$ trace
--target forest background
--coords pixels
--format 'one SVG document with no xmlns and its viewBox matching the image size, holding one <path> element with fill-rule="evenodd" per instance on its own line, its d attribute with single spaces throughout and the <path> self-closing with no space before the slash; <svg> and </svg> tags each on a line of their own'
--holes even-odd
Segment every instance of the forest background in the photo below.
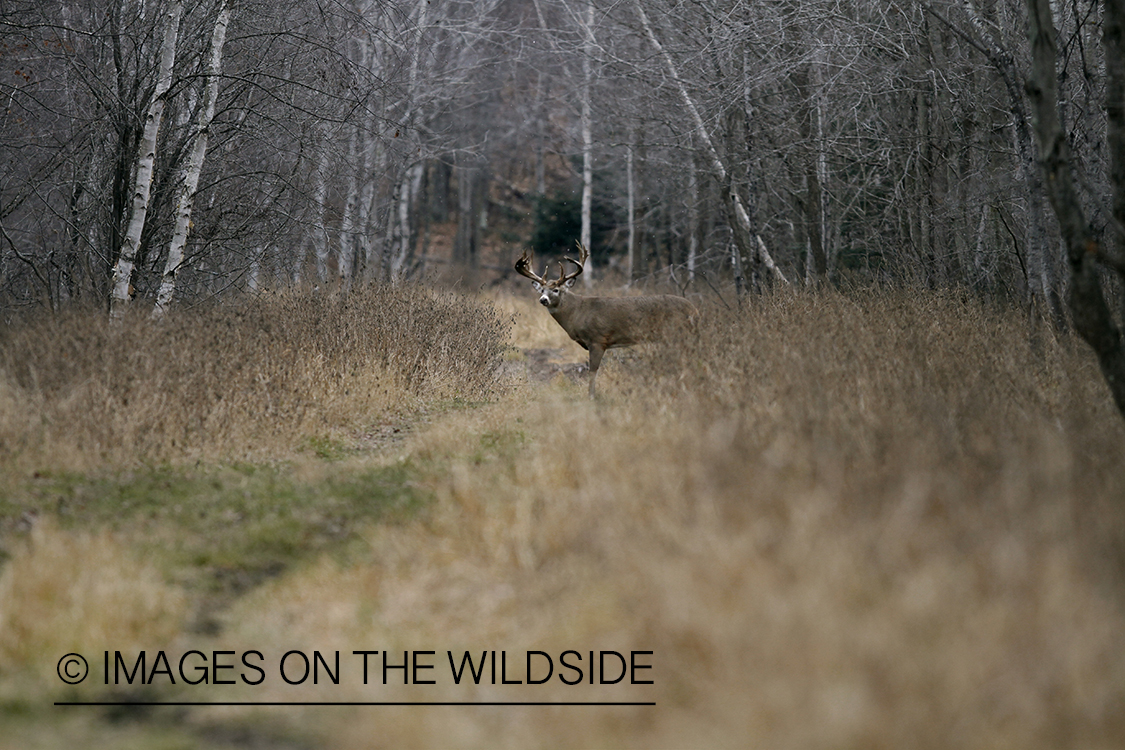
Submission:
<svg viewBox="0 0 1125 750">
<path fill-rule="evenodd" d="M 0 3 L 0 467 L 0 719 L 10 746 L 96 746 L 747 746 L 1113 747 L 1125 728 L 1125 471 L 1122 226 L 1125 221 L 1125 9 L 1115 0 L 665 2 L 569 0 L 291 2 L 142 0 L 17 2 Z M 570 708 L 130 709 L 61 712 L 55 700 L 172 701 L 197 696 L 178 684 L 64 687 L 55 666 L 67 651 L 374 648 L 652 649 L 657 684 L 584 694 L 660 705 L 591 708 L 576 722 Z M 593 250 L 582 282 L 615 294 L 657 289 L 689 295 L 704 314 L 692 338 L 610 355 L 600 400 L 589 404 L 572 381 L 582 357 L 510 271 L 525 246 L 546 266 L 578 240 Z M 426 700 L 561 700 L 573 696 L 555 682 L 545 688 L 441 687 Z M 211 700 L 370 700 L 368 691 L 266 688 L 207 692 Z M 379 693 L 378 700 L 420 699 L 405 686 Z"/>
</svg>

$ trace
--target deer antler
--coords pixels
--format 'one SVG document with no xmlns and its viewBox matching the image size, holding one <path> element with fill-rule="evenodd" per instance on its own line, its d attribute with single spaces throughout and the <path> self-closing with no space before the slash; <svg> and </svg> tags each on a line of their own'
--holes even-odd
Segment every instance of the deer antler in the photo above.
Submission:
<svg viewBox="0 0 1125 750">
<path fill-rule="evenodd" d="M 516 262 L 514 268 L 520 274 L 540 284 L 546 285 L 547 281 L 544 277 L 536 274 L 530 268 L 532 257 L 528 250 L 525 248 L 521 256 Z"/>
<path fill-rule="evenodd" d="M 589 254 L 587 249 L 580 241 L 576 241 L 576 244 L 579 249 L 579 260 L 575 260 L 568 256 L 564 256 L 563 260 L 573 263 L 577 266 L 577 271 L 570 275 L 566 275 L 564 265 L 560 261 L 560 283 L 565 282 L 578 277 L 583 272 L 585 263 L 588 258 Z"/>
</svg>

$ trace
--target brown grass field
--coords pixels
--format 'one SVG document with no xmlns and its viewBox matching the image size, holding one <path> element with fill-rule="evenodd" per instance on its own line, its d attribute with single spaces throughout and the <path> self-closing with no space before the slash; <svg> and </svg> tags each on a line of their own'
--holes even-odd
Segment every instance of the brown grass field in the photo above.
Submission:
<svg viewBox="0 0 1125 750">
<path fill-rule="evenodd" d="M 184 315 L 162 326 L 135 319 L 116 331 L 83 316 L 30 324 L 0 334 L 0 748 L 205 748 L 1119 748 L 1125 735 L 1125 430 L 1092 359 L 1078 341 L 1030 328 L 1020 312 L 928 291 L 774 292 L 735 310 L 702 298 L 699 328 L 680 340 L 609 353 L 592 403 L 572 370 L 585 356 L 522 289 L 469 298 L 416 290 L 371 290 L 347 296 L 292 295 Z M 524 680 L 527 651 L 550 654 L 556 674 L 544 684 L 454 683 L 445 652 L 505 653 L 508 680 Z M 231 656 L 231 685 L 186 685 L 176 668 L 182 653 L 261 652 L 262 683 Z M 287 685 L 276 665 L 290 650 L 342 654 L 338 683 Z M 125 702 L 656 703 L 652 705 L 55 706 L 58 701 Z M 121 651 L 132 663 L 165 650 L 173 679 L 159 673 L 147 684 L 104 684 L 102 654 Z M 642 684 L 588 684 L 590 651 L 640 652 Z M 382 681 L 382 651 L 398 664 L 415 649 L 434 684 L 404 684 L 401 668 Z M 55 673 L 68 651 L 87 655 L 91 678 L 70 688 Z M 569 649 L 582 656 L 583 682 L 564 685 L 559 657 Z M 365 686 L 355 651 L 376 651 Z"/>
</svg>

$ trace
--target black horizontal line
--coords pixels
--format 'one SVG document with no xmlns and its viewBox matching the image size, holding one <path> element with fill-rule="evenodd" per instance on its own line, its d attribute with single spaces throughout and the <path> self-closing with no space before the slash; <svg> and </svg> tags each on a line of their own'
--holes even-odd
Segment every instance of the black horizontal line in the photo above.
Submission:
<svg viewBox="0 0 1125 750">
<path fill-rule="evenodd" d="M 280 701 L 274 702 L 240 701 L 74 701 L 62 701 L 52 704 L 56 706 L 655 706 L 656 702 L 558 701 L 385 701 Z"/>
</svg>

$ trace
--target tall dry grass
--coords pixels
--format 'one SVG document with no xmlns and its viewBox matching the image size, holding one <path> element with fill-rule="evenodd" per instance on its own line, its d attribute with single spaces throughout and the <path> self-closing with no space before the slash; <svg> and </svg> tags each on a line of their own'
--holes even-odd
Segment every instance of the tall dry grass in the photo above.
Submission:
<svg viewBox="0 0 1125 750">
<path fill-rule="evenodd" d="M 272 727 L 291 727 L 302 743 L 330 747 L 1117 748 L 1125 729 L 1125 431 L 1089 354 L 1077 342 L 1044 336 L 1032 347 L 1021 315 L 955 296 L 878 290 L 863 295 L 774 293 L 736 311 L 705 305 L 696 335 L 668 344 L 609 354 L 599 379 L 600 400 L 590 403 L 580 382 L 521 380 L 482 407 L 448 413 L 376 463 L 410 457 L 436 499 L 414 522 L 371 526 L 364 549 L 296 568 L 250 592 L 222 615 L 222 631 L 211 639 L 182 635 L 177 647 L 323 651 L 433 649 L 441 665 L 444 650 L 652 650 L 654 686 L 455 685 L 447 678 L 432 686 L 361 684 L 353 669 L 340 685 L 289 687 L 276 678 L 256 688 L 211 686 L 205 700 L 656 701 L 657 707 L 581 706 L 278 708 L 268 715 Z M 537 324 L 546 314 L 531 298 L 503 301 L 516 320 L 516 347 L 564 346 L 576 362 L 586 354 Z M 95 551 L 69 538 L 20 553 L 4 574 L 9 607 L 20 577 L 62 548 L 93 563 Z M 250 708 L 193 711 L 177 720 L 188 729 L 255 719 Z"/>
<path fill-rule="evenodd" d="M 105 530 L 97 532 L 66 532 L 48 519 L 32 528 L 27 540 L 0 569 L 0 673 L 17 674 L 24 665 L 34 664 L 45 682 L 53 678 L 51 662 L 70 652 L 94 654 L 106 649 L 136 651 L 155 641 L 166 643 L 179 634 L 187 615 L 187 598 L 182 591 L 164 581 L 156 569 L 130 555 L 124 542 Z"/>
<path fill-rule="evenodd" d="M 102 466 L 196 458 L 227 459 L 270 456 L 289 450 L 304 436 L 349 430 L 424 403 L 456 398 L 479 400 L 493 392 L 507 325 L 492 308 L 466 298 L 413 287 L 366 286 L 344 294 L 287 293 L 263 295 L 237 304 L 182 310 L 159 323 L 137 314 L 115 327 L 101 314 L 70 313 L 11 327 L 0 334 L 0 465 L 25 469 L 88 469 Z"/>
<path fill-rule="evenodd" d="M 695 338 L 614 360 L 598 404 L 586 401 L 581 385 L 526 386 L 492 406 L 442 423 L 412 441 L 411 453 L 451 465 L 433 484 L 439 499 L 423 524 L 372 530 L 369 559 L 344 565 L 329 562 L 267 586 L 231 613 L 229 638 L 274 648 L 290 643 L 331 648 L 565 650 L 653 650 L 655 685 L 612 688 L 545 686 L 318 688 L 301 696 L 389 700 L 656 700 L 658 707 L 364 709 L 328 721 L 302 714 L 331 747 L 555 747 L 990 748 L 1117 747 L 1125 733 L 1125 613 L 1121 607 L 1125 534 L 1125 431 L 1087 354 L 1074 342 L 1047 339 L 1036 352 L 1019 315 L 954 296 L 881 292 L 859 297 L 778 293 L 738 313 L 708 308 Z"/>
</svg>

